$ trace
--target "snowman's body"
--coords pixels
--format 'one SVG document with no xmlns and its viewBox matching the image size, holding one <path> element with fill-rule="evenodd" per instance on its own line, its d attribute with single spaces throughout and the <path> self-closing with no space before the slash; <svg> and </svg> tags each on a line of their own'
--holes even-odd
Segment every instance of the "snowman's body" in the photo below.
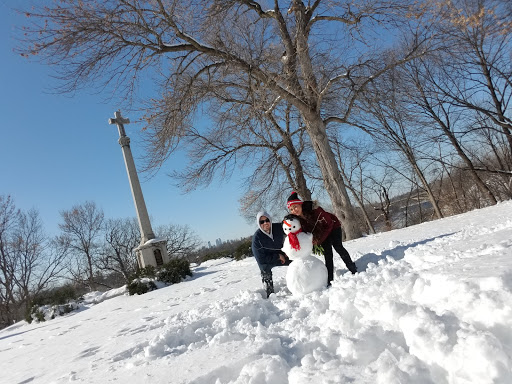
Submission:
<svg viewBox="0 0 512 384">
<path fill-rule="evenodd" d="M 282 250 L 293 262 L 289 265 L 286 277 L 287 286 L 291 293 L 295 295 L 302 295 L 325 288 L 327 280 L 327 270 L 323 262 L 313 255 L 313 234 L 302 232 L 299 218 L 293 215 L 287 215 L 283 221 L 283 229 L 286 235 Z"/>
</svg>

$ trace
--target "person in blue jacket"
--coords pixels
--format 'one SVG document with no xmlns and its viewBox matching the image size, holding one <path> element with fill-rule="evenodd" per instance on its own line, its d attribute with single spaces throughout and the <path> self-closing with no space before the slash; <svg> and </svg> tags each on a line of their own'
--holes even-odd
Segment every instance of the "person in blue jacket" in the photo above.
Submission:
<svg viewBox="0 0 512 384">
<path fill-rule="evenodd" d="M 272 223 L 270 215 L 264 211 L 258 212 L 256 219 L 258 227 L 258 229 L 254 234 L 252 240 L 252 251 L 255 258 L 261 271 L 262 282 L 266 291 L 267 299 L 274 291 L 273 282 L 273 278 L 271 269 L 276 266 L 287 266 L 291 262 L 287 255 L 281 250 L 286 236 L 283 231 L 281 223 Z"/>
</svg>

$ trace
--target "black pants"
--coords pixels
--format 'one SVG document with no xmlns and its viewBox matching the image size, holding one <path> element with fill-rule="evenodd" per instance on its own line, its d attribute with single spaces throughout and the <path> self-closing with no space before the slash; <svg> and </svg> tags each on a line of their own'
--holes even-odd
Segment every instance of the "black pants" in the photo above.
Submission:
<svg viewBox="0 0 512 384">
<path fill-rule="evenodd" d="M 264 288 L 266 292 L 267 298 L 271 295 L 270 294 L 274 293 L 273 278 L 271 268 L 266 268 L 266 270 L 262 270 L 261 273 L 262 281 Z M 278 264 L 274 266 L 288 266 L 292 261 L 286 255 L 285 258 L 285 263 L 283 264 Z"/>
<path fill-rule="evenodd" d="M 270 294 L 274 293 L 273 278 L 272 273 L 271 271 L 267 272 L 261 272 L 262 281 L 264 288 L 265 289 L 267 298 L 271 295 Z"/>
<path fill-rule="evenodd" d="M 357 272 L 357 268 L 355 264 L 352 260 L 348 252 L 342 244 L 342 235 L 341 228 L 337 228 L 332 230 L 330 234 L 325 241 L 321 244 L 324 250 L 325 263 L 328 273 L 328 285 L 333 279 L 334 272 L 333 253 L 332 249 L 333 247 L 340 256 L 344 262 L 348 270 L 353 274 Z"/>
</svg>

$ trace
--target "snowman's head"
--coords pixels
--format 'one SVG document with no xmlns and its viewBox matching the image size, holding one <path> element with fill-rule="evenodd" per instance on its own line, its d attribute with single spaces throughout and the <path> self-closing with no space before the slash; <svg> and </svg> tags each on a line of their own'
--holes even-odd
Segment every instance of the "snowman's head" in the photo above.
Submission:
<svg viewBox="0 0 512 384">
<path fill-rule="evenodd" d="M 301 229 L 301 225 L 299 217 L 295 215 L 291 214 L 288 215 L 284 217 L 282 228 L 283 227 L 284 232 L 288 237 L 288 234 L 297 232 Z"/>
</svg>

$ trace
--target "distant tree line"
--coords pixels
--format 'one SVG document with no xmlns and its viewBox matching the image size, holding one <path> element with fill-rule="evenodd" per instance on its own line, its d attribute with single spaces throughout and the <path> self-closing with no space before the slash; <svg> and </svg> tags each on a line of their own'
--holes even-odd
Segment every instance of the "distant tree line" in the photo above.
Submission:
<svg viewBox="0 0 512 384">
<path fill-rule="evenodd" d="M 139 244 L 141 238 L 138 224 L 136 218 L 118 219 L 106 219 L 103 212 L 93 201 L 75 205 L 71 209 L 60 212 L 63 221 L 59 224 L 60 234 L 54 237 L 46 235 L 38 213 L 34 208 L 25 213 L 15 207 L 15 203 L 11 196 L 0 195 L 0 329 L 23 319 L 33 303 L 48 295 L 52 290 L 60 297 L 64 291 L 68 298 L 70 290 L 79 294 L 95 290 L 105 290 L 127 284 L 138 271 L 138 267 L 134 250 Z M 188 258 L 199 248 L 200 240 L 188 226 L 170 224 L 157 227 L 154 233 L 159 237 L 167 239 L 167 250 L 171 259 Z"/>
<path fill-rule="evenodd" d="M 241 238 L 237 240 L 228 240 L 219 245 L 208 247 L 202 247 L 189 255 L 189 261 L 199 263 L 210 260 L 227 257 L 236 260 L 241 260 L 253 256 L 251 247 L 252 243 L 252 237 L 248 237 L 244 238 Z"/>
</svg>

